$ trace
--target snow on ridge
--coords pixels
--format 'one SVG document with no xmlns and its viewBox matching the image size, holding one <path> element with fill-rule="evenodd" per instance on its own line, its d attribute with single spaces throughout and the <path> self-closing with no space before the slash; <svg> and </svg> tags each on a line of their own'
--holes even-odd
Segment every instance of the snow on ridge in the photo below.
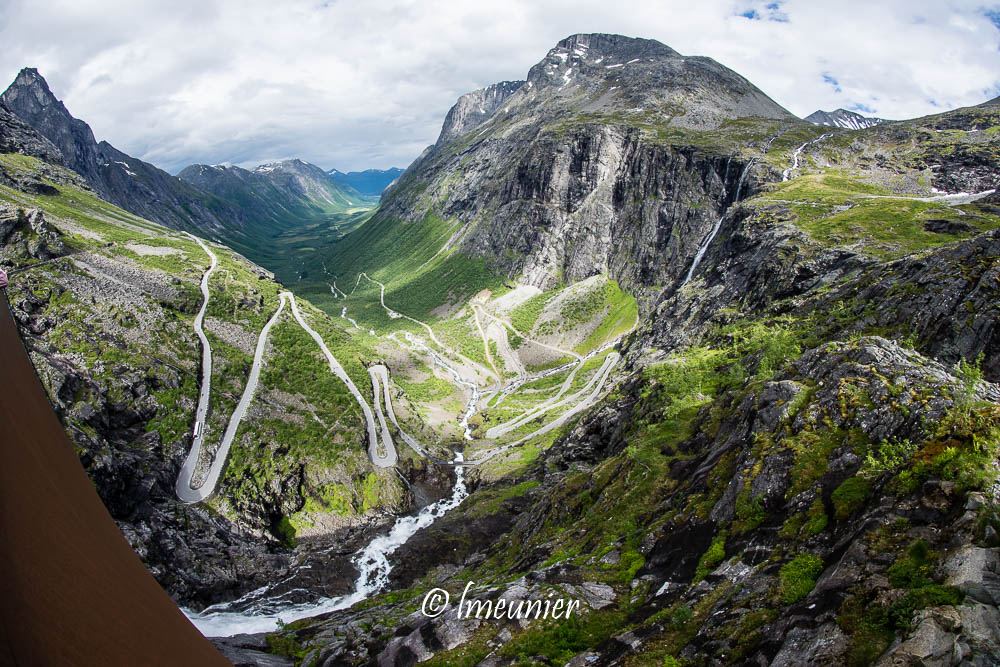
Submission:
<svg viewBox="0 0 1000 667">
<path fill-rule="evenodd" d="M 867 117 L 860 114 L 842 109 L 831 112 L 818 111 L 805 118 L 816 125 L 832 127 L 838 127 L 851 130 L 859 130 L 869 128 L 885 122 L 885 119 Z"/>
<path fill-rule="evenodd" d="M 113 161 L 117 164 L 122 166 L 126 174 L 132 177 L 136 177 L 136 173 L 131 170 L 129 164 L 123 161 Z M 105 166 L 110 166 L 106 162 Z"/>
</svg>

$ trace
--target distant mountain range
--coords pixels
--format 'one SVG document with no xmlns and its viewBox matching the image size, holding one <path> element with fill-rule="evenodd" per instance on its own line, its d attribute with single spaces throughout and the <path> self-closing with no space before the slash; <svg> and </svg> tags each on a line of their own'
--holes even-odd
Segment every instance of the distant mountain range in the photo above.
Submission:
<svg viewBox="0 0 1000 667">
<path fill-rule="evenodd" d="M 33 67 L 20 70 L 15 80 L 0 97 L 0 101 L 18 117 L 58 147 L 64 157 L 66 166 L 80 174 L 101 197 L 131 212 L 178 229 L 201 229 L 214 234 L 221 234 L 241 217 L 223 202 L 210 197 L 154 166 L 123 153 L 107 142 L 97 142 L 91 129 L 86 123 L 73 117 L 62 102 L 54 96 L 43 77 Z"/>
<path fill-rule="evenodd" d="M 97 142 L 88 124 L 72 116 L 63 103 L 56 98 L 42 75 L 35 68 L 23 68 L 0 98 L 0 104 L 54 145 L 65 165 L 82 176 L 88 185 L 102 198 L 126 210 L 174 229 L 187 230 L 219 239 L 247 256 L 262 261 L 275 237 L 306 222 L 373 206 L 375 199 L 331 178 L 319 167 L 295 159 L 261 166 L 252 171 L 234 167 L 191 165 L 175 176 L 119 150 L 105 141 Z"/>
<path fill-rule="evenodd" d="M 332 169 L 327 172 L 334 181 L 352 187 L 363 195 L 380 196 L 384 189 L 404 172 L 404 169 L 394 167 L 386 170 L 378 169 L 370 169 L 358 172 L 342 172 L 336 169 Z"/>
<path fill-rule="evenodd" d="M 299 219 L 344 212 L 351 208 L 370 206 L 369 199 L 352 188 L 336 183 L 320 167 L 295 159 L 257 166 L 252 170 L 226 165 L 193 164 L 179 172 L 178 178 L 205 192 L 232 203 L 258 220 L 282 220 L 294 217 Z"/>
<path fill-rule="evenodd" d="M 863 129 L 877 125 L 887 121 L 884 119 L 864 116 L 857 113 L 840 108 L 831 112 L 819 110 L 814 112 L 803 119 L 814 124 L 849 129 Z"/>
</svg>

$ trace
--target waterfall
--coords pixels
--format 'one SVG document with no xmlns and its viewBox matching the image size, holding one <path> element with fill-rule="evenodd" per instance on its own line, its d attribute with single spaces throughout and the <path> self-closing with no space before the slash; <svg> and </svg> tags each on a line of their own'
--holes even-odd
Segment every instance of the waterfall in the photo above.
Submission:
<svg viewBox="0 0 1000 667">
<path fill-rule="evenodd" d="M 813 143 L 817 143 L 830 136 L 830 133 L 826 133 L 810 141 L 804 143 L 793 152 L 793 164 L 782 172 L 782 182 L 786 182 L 790 180 L 792 171 L 799 168 L 799 156 L 806 147 Z"/>
<path fill-rule="evenodd" d="M 683 287 L 690 282 L 701 261 L 721 227 L 725 216 L 725 210 L 714 225 L 711 231 L 703 240 L 694 258 L 687 274 L 681 285 Z M 745 179 L 755 161 L 752 158 L 747 164 L 742 173 L 738 181 L 738 185 L 733 204 L 737 204 L 740 200 L 741 192 Z M 727 161 L 727 168 L 726 173 L 728 177 L 729 164 Z"/>
</svg>

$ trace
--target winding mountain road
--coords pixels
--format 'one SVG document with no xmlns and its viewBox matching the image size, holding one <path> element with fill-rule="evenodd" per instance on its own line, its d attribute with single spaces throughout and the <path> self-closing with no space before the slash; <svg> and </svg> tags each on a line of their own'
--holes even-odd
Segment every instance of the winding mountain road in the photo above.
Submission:
<svg viewBox="0 0 1000 667">
<path fill-rule="evenodd" d="M 490 376 L 498 383 L 502 383 L 502 379 L 491 370 L 471 360 L 452 349 L 447 346 L 437 338 L 432 328 L 424 322 L 417 319 L 394 310 L 386 305 L 384 299 L 385 285 L 379 281 L 370 278 L 365 272 L 361 272 L 358 277 L 358 282 L 355 287 L 356 289 L 361 277 L 380 287 L 380 303 L 392 319 L 402 318 L 418 324 L 426 330 L 431 340 L 443 350 L 473 368 L 481 369 L 485 375 Z"/>
<path fill-rule="evenodd" d="M 388 369 L 383 365 L 379 364 L 369 368 L 369 373 L 372 380 L 374 393 L 377 397 L 379 392 L 379 380 L 381 384 L 386 412 L 390 420 L 396 428 L 399 435 L 410 448 L 421 457 L 432 458 L 419 442 L 413 438 L 402 429 L 393 410 L 392 402 L 389 390 L 389 384 Z M 376 397 L 376 406 L 378 410 L 379 401 Z M 379 413 L 381 418 L 381 409 Z"/>
<path fill-rule="evenodd" d="M 513 442 L 485 450 L 480 458 L 465 462 L 461 465 L 472 466 L 481 465 L 513 448 L 538 436 L 549 432 L 561 426 L 585 409 L 591 406 L 603 389 L 608 377 L 620 358 L 618 352 L 612 352 L 606 359 L 596 377 L 597 382 L 588 396 L 554 420 Z M 590 387 L 593 380 L 588 385 Z"/>
<path fill-rule="evenodd" d="M 201 279 L 202 305 L 194 320 L 194 329 L 202 345 L 202 379 L 191 448 L 182 466 L 175 485 L 176 496 L 184 503 L 195 503 L 203 501 L 212 495 L 224 469 L 232 443 L 256 391 L 270 331 L 289 302 L 295 320 L 316 342 L 328 360 L 331 370 L 347 387 L 359 404 L 365 417 L 369 441 L 368 454 L 373 465 L 380 467 L 395 467 L 398 457 L 380 410 L 379 417 L 382 427 L 382 440 L 378 438 L 373 413 L 367 402 L 316 331 L 311 328 L 301 315 L 292 292 L 282 292 L 279 296 L 279 306 L 260 332 L 250 373 L 242 396 L 230 419 L 205 480 L 196 488 L 191 485 L 201 454 L 211 396 L 212 349 L 204 330 L 204 321 L 210 297 L 209 282 L 218 265 L 217 257 L 198 237 L 188 234 L 208 255 L 212 262 Z"/>
<path fill-rule="evenodd" d="M 251 370 L 242 396 L 230 419 L 204 482 L 195 489 L 193 479 L 203 447 L 211 393 L 212 353 L 210 343 L 204 330 L 204 322 L 210 298 L 209 282 L 218 265 L 218 258 L 201 239 L 188 234 L 210 258 L 210 264 L 201 279 L 202 305 L 194 320 L 194 329 L 202 345 L 202 379 L 191 448 L 179 473 L 175 488 L 178 498 L 185 503 L 201 502 L 212 495 L 223 472 L 232 443 L 257 389 L 270 331 L 289 303 L 294 320 L 315 341 L 326 358 L 332 371 L 345 385 L 358 403 L 365 419 L 368 438 L 368 456 L 374 466 L 386 468 L 395 466 L 399 460 L 386 417 L 397 430 L 400 438 L 419 456 L 436 461 L 420 443 L 401 428 L 392 406 L 388 369 L 380 363 L 368 368 L 373 390 L 373 410 L 321 337 L 303 317 L 291 292 L 279 293 L 279 306 L 259 334 Z M 575 358 L 574 368 L 555 395 L 517 419 L 493 428 L 486 435 L 491 438 L 503 435 L 552 410 L 577 401 L 590 389 L 590 394 L 555 420 L 513 443 L 485 451 L 481 459 L 449 464 L 467 466 L 478 465 L 516 445 L 560 426 L 595 400 L 619 357 L 617 353 L 609 354 L 598 373 L 578 392 L 560 401 L 587 357 L 525 338 L 533 343 Z M 478 385 L 464 379 L 459 372 L 431 349 L 406 332 L 407 341 L 422 348 L 453 376 L 455 383 L 469 387 L 471 394 L 469 405 L 461 421 L 467 439 L 472 440 L 468 420 L 475 411 L 480 395 Z M 488 370 L 445 346 L 426 323 L 390 309 L 384 302 L 385 285 L 361 272 L 357 283 L 363 277 L 380 287 L 380 303 L 393 319 L 404 318 L 422 326 L 437 345 L 472 366 L 480 368 L 499 383 L 500 379 Z M 481 312 L 525 339 L 511 324 L 473 305 L 476 321 L 486 345 L 487 341 L 479 317 Z"/>
<path fill-rule="evenodd" d="M 299 325 L 312 337 L 326 357 L 329 363 L 331 371 L 345 384 L 360 406 L 365 418 L 369 441 L 368 454 L 372 463 L 379 467 L 393 467 L 397 461 L 397 453 L 380 414 L 383 428 L 383 439 L 380 444 L 377 434 L 373 413 L 367 402 L 346 372 L 327 347 L 321 336 L 306 323 L 298 309 L 294 295 L 287 293 L 291 300 L 292 313 Z M 378 404 L 377 389 L 376 391 L 376 407 Z"/>
<path fill-rule="evenodd" d="M 211 350 L 202 326 L 206 302 L 195 321 L 195 329 L 203 345 L 203 375 L 192 445 L 179 474 L 175 487 L 176 494 L 181 501 L 187 503 L 201 502 L 213 493 L 225 465 L 232 442 L 254 396 L 258 383 L 268 336 L 272 327 L 282 312 L 287 300 L 287 293 L 281 293 L 279 307 L 260 333 L 249 377 L 242 396 L 230 419 L 205 480 L 197 489 L 192 486 L 194 473 L 200 456 L 205 433 L 204 429 L 209 405 L 211 388 Z"/>
<path fill-rule="evenodd" d="M 472 306 L 478 311 L 509 329 L 513 333 L 523 339 L 533 344 L 564 355 L 573 357 L 579 361 L 583 359 L 581 355 L 571 350 L 567 350 L 543 343 L 524 334 L 518 331 L 512 323 L 489 312 L 477 305 Z"/>
<path fill-rule="evenodd" d="M 212 351 L 203 326 L 210 297 L 209 281 L 218 264 L 217 257 L 200 239 L 189 234 L 202 248 L 211 259 L 210 267 L 203 275 L 201 283 L 203 303 L 194 321 L 194 329 L 202 345 L 202 379 L 192 445 L 178 476 L 174 490 L 181 501 L 187 503 L 201 502 L 213 493 L 225 465 L 232 442 L 251 402 L 257 387 L 268 335 L 283 310 L 289 293 L 281 293 L 278 308 L 260 332 L 249 377 L 241 399 L 231 417 L 204 482 L 197 489 L 192 486 L 193 478 L 200 456 L 205 434 L 204 430 L 210 405 L 212 360 Z"/>
<path fill-rule="evenodd" d="M 618 357 L 617 353 L 610 353 L 599 370 L 581 390 L 561 400 L 556 401 L 567 389 L 577 371 L 581 368 L 582 364 L 577 364 L 563 385 L 559 393 L 534 409 L 529 411 L 518 418 L 493 427 L 486 432 L 486 439 L 492 439 L 498 438 L 514 430 L 536 418 L 550 411 L 571 403 L 579 399 L 590 390 L 592 390 L 599 379 L 598 390 L 603 384 L 602 377 L 606 378 L 607 373 L 616 362 Z"/>
</svg>

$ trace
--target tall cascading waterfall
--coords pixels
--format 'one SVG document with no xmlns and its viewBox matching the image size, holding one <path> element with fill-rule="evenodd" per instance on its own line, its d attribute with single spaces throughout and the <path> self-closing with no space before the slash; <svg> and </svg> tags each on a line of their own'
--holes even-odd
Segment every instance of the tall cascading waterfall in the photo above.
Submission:
<svg viewBox="0 0 1000 667">
<path fill-rule="evenodd" d="M 726 207 L 708 235 L 703 240 L 694 258 L 687 274 L 681 285 L 682 288 L 689 283 L 693 277 L 695 272 L 712 242 L 719 231 L 729 207 Z M 755 160 L 751 159 L 745 167 L 739 179 L 736 194 L 731 206 L 740 202 L 741 192 L 746 177 Z M 726 177 L 728 177 L 729 165 L 727 161 Z"/>
<path fill-rule="evenodd" d="M 456 480 L 451 495 L 424 508 L 415 515 L 398 518 L 388 533 L 378 535 L 352 558 L 360 572 L 353 592 L 340 597 L 324 598 L 306 604 L 290 604 L 281 600 L 281 596 L 268 595 L 273 586 L 266 586 L 251 592 L 235 601 L 213 605 L 200 612 L 184 610 L 185 614 L 205 636 L 231 636 L 235 634 L 270 632 L 276 630 L 282 624 L 328 612 L 345 609 L 380 592 L 387 587 L 392 566 L 388 558 L 419 530 L 428 526 L 449 511 L 457 507 L 469 495 L 464 478 L 464 466 L 455 465 Z M 462 454 L 456 452 L 455 463 L 464 461 Z"/>
</svg>

